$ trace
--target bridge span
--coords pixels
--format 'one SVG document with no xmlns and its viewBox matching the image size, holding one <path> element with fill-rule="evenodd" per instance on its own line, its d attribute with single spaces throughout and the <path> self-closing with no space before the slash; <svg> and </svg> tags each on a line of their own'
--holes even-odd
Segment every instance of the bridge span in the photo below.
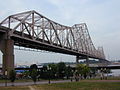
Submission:
<svg viewBox="0 0 120 90">
<path fill-rule="evenodd" d="M 120 65 L 108 65 L 106 66 L 101 66 L 91 67 L 91 68 L 104 69 L 120 69 Z"/>
<path fill-rule="evenodd" d="M 100 47 L 96 49 L 93 43 L 89 34 L 87 26 L 85 23 L 77 24 L 76 24 L 72 26 L 66 26 L 55 22 L 42 15 L 35 11 L 27 11 L 29 12 L 25 12 L 16 14 L 9 16 L 1 22 L 0 23 L 0 50 L 2 51 L 3 55 L 3 71 L 4 73 L 6 69 L 8 72 L 12 69 L 14 69 L 14 45 L 37 49 L 55 52 L 72 55 L 76 56 L 76 62 L 79 62 L 80 59 L 86 59 L 88 63 L 88 59 L 90 58 L 93 58 L 98 59 L 104 62 L 108 62 L 105 58 L 104 52 L 102 47 Z"/>
</svg>

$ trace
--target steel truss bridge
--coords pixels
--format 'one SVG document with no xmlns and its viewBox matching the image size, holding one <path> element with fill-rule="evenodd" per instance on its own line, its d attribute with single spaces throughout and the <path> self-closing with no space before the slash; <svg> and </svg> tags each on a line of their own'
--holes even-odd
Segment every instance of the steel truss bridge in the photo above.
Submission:
<svg viewBox="0 0 120 90">
<path fill-rule="evenodd" d="M 0 50 L 2 51 L 3 55 L 3 70 L 4 72 L 6 68 L 8 71 L 14 68 L 14 45 L 21 46 L 29 48 L 37 49 L 42 50 L 50 51 L 55 52 L 72 55 L 76 56 L 76 60 L 78 63 L 79 59 L 84 59 L 93 58 L 98 59 L 103 61 L 107 61 L 105 58 L 104 52 L 102 47 L 96 48 L 95 47 L 93 43 L 89 34 L 87 26 L 85 23 L 77 24 L 76 24 L 72 26 L 66 26 L 55 22 L 42 15 L 35 11 L 27 11 L 29 12 L 25 12 L 16 14 L 9 16 L 1 22 L 0 23 Z"/>
</svg>

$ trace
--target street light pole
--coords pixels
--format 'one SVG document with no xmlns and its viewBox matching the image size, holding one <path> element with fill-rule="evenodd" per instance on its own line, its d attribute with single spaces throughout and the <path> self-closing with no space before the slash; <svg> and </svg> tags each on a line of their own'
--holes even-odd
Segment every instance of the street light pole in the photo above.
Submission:
<svg viewBox="0 0 120 90">
<path fill-rule="evenodd" d="M 7 88 L 7 73 L 8 73 L 6 69 L 5 71 L 5 85 Z"/>
<path fill-rule="evenodd" d="M 49 75 L 49 85 L 50 83 L 50 73 Z"/>
<path fill-rule="evenodd" d="M 50 80 L 50 73 L 51 67 L 48 66 L 48 67 L 49 79 L 48 83 L 50 84 L 51 83 Z"/>
</svg>

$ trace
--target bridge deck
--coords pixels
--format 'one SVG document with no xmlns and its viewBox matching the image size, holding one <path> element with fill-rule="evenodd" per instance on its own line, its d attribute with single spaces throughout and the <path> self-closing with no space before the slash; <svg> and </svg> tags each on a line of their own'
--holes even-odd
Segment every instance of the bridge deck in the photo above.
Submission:
<svg viewBox="0 0 120 90">
<path fill-rule="evenodd" d="M 86 57 L 92 58 L 105 60 L 105 57 L 104 52 L 102 47 L 100 47 L 96 49 L 93 43 L 89 34 L 87 26 L 85 23 L 77 24 L 76 24 L 72 26 L 66 26 L 53 21 L 44 16 L 33 10 L 34 11 L 29 11 L 12 15 L 3 20 L 0 24 L 0 26 L 4 26 L 5 27 L 0 27 L 0 32 L 8 31 L 7 32 L 7 37 L 10 39 L 14 40 L 14 44 L 18 46 L 21 46 L 31 48 L 44 50 L 56 52 L 66 54 L 74 55 L 79 57 L 79 56 L 83 58 L 83 57 L 87 58 Z"/>
<path fill-rule="evenodd" d="M 92 67 L 90 68 L 95 68 L 99 69 L 103 68 L 104 70 L 104 68 L 109 69 L 120 69 L 120 65 L 118 66 L 104 66 Z"/>
<path fill-rule="evenodd" d="M 30 35 L 24 34 L 24 37 L 21 37 L 20 35 L 21 33 L 17 31 L 14 32 L 15 34 L 11 36 L 11 39 L 15 40 L 14 41 L 14 45 L 19 46 L 23 46 L 24 47 L 36 49 L 50 51 L 59 53 L 73 55 L 78 56 L 76 55 L 84 57 L 88 56 L 89 58 L 102 59 L 100 58 L 95 56 L 89 55 L 86 53 L 75 50 L 67 47 L 63 47 L 55 43 L 51 44 L 47 41 L 45 39 L 44 41 L 41 39 L 39 39 L 35 40 L 30 38 L 32 37 L 28 36 Z M 10 29 L 2 26 L 0 26 L 0 33 L 3 33 L 4 31 L 4 33 L 8 31 Z"/>
</svg>

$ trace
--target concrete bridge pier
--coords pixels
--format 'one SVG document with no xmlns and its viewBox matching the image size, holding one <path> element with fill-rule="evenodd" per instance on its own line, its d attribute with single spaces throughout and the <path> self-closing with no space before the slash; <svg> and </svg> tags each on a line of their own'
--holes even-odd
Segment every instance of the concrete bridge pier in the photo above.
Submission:
<svg viewBox="0 0 120 90">
<path fill-rule="evenodd" d="M 2 69 L 3 75 L 5 75 L 5 71 L 7 71 L 8 73 L 7 75 L 9 76 L 9 72 L 12 71 L 10 70 L 14 70 L 14 41 L 11 39 L 5 39 L 4 36 L 0 42 L 0 50 L 2 51 L 3 55 L 3 60 Z"/>
<path fill-rule="evenodd" d="M 79 64 L 79 56 L 76 56 L 76 64 Z"/>
<path fill-rule="evenodd" d="M 82 59 L 86 59 L 86 65 L 89 66 L 89 57 L 87 56 L 88 57 L 76 56 L 76 64 L 79 64 L 79 60 Z"/>
<path fill-rule="evenodd" d="M 86 60 L 86 65 L 89 66 L 89 57 L 87 55 Z"/>
</svg>

